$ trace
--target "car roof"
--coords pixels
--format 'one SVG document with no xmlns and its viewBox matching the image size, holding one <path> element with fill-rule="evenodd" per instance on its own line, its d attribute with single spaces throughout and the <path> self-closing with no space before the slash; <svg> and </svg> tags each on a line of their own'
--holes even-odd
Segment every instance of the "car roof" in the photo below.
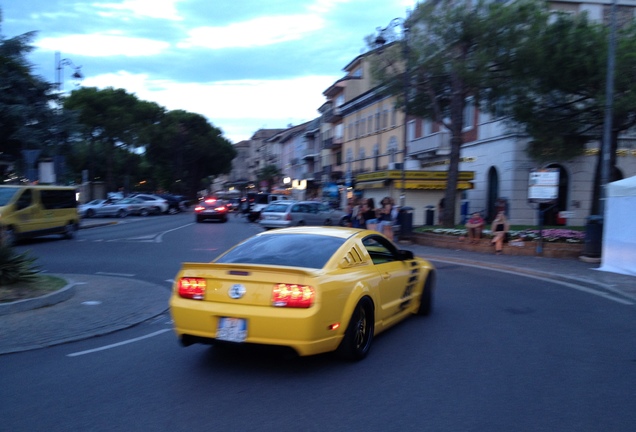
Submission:
<svg viewBox="0 0 636 432">
<path fill-rule="evenodd" d="M 307 234 L 328 236 L 346 239 L 359 233 L 364 230 L 358 228 L 327 226 L 301 226 L 297 227 L 281 228 L 278 229 L 265 231 L 257 235 L 269 235 L 294 234 Z"/>
</svg>

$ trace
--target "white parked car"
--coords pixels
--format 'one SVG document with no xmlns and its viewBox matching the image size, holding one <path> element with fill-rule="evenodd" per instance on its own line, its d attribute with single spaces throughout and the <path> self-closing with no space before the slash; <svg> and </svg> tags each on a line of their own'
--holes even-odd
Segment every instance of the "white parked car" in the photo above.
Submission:
<svg viewBox="0 0 636 432">
<path fill-rule="evenodd" d="M 144 200 L 148 203 L 153 205 L 158 213 L 167 213 L 169 208 L 169 204 L 167 200 L 161 197 L 155 195 L 147 194 L 134 194 L 132 197 Z"/>
<path fill-rule="evenodd" d="M 117 205 L 119 201 L 96 199 L 84 204 L 78 205 L 78 210 L 80 217 L 84 217 L 88 218 L 100 216 L 106 216 L 125 217 L 129 214 L 125 206 Z"/>
</svg>

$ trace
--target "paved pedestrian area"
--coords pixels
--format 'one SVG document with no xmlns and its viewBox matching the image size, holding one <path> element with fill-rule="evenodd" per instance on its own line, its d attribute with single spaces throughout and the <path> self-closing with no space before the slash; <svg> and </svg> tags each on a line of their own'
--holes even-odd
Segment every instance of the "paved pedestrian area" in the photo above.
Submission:
<svg viewBox="0 0 636 432">
<path fill-rule="evenodd" d="M 169 288 L 127 278 L 90 275 L 69 274 L 61 276 L 70 282 L 66 289 L 75 291 L 69 298 L 51 306 L 0 315 L 0 354 L 31 350 L 89 338 L 110 333 L 133 326 L 161 314 L 167 310 L 170 293 Z M 0 307 L 9 307 L 9 305 L 0 305 Z"/>
</svg>

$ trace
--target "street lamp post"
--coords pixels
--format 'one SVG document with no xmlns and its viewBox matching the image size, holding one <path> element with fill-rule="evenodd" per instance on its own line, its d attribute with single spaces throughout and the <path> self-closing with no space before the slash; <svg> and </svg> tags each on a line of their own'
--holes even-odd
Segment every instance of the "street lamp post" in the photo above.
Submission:
<svg viewBox="0 0 636 432">
<path fill-rule="evenodd" d="M 60 53 L 58 50 L 55 54 L 56 81 L 55 83 L 57 88 L 58 93 L 63 91 L 63 70 L 64 66 L 68 66 L 74 69 L 74 71 L 71 76 L 73 78 L 79 80 L 83 79 L 83 75 L 81 72 L 81 66 L 75 66 L 71 60 L 67 58 L 61 59 Z"/>
<path fill-rule="evenodd" d="M 401 18 L 395 18 L 384 28 L 379 27 L 376 29 L 378 33 L 374 43 L 380 48 L 387 42 L 386 33 L 392 31 L 397 27 L 402 27 L 402 54 L 404 62 L 403 81 L 404 112 L 403 127 L 402 159 L 401 174 L 401 184 L 400 207 L 404 207 L 406 198 L 406 164 L 408 152 L 408 109 L 409 87 L 409 75 L 408 71 L 409 47 L 408 39 L 409 33 L 409 28 L 405 19 Z"/>
<path fill-rule="evenodd" d="M 611 178 L 611 172 L 612 126 L 614 91 L 615 58 L 616 44 L 616 0 L 613 0 L 611 5 L 610 20 L 610 32 L 608 46 L 607 71 L 606 80 L 606 97 L 603 136 L 601 144 L 601 182 L 600 186 L 601 190 L 600 209 L 600 216 L 605 216 L 607 193 L 607 186 Z"/>
<path fill-rule="evenodd" d="M 55 84 L 58 98 L 62 96 L 63 90 L 63 70 L 65 66 L 71 67 L 74 70 L 71 76 L 73 79 L 80 80 L 84 77 L 81 72 L 81 66 L 75 66 L 71 60 L 67 58 L 61 59 L 59 50 L 55 54 L 55 64 L 56 80 Z M 62 136 L 63 130 L 63 116 L 62 118 L 63 109 L 62 102 L 58 99 L 56 100 L 57 114 L 54 153 L 54 171 L 57 179 L 58 172 L 63 171 L 62 166 L 65 157 L 58 155 L 58 148 L 63 140 Z M 90 197 L 92 200 L 92 188 L 91 186 Z M 91 158 L 91 166 L 92 164 L 92 156 Z"/>
</svg>

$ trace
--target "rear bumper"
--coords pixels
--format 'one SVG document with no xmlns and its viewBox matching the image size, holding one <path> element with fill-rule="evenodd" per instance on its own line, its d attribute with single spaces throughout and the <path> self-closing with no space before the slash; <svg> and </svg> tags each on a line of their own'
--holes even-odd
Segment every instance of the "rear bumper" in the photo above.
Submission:
<svg viewBox="0 0 636 432">
<path fill-rule="evenodd" d="M 214 343 L 216 338 L 216 330 L 221 317 L 241 318 L 247 320 L 247 336 L 244 344 L 272 345 L 291 348 L 302 356 L 312 355 L 332 351 L 337 348 L 343 336 L 344 329 L 332 330 L 327 329 L 330 324 L 320 317 L 319 307 L 315 307 L 307 309 L 287 309 L 271 307 L 247 306 L 240 306 L 203 302 L 172 297 L 170 304 L 170 309 L 174 324 L 174 329 L 182 344 L 186 346 L 195 343 Z"/>
<path fill-rule="evenodd" d="M 290 227 L 292 226 L 290 221 L 276 220 L 260 220 L 259 223 L 263 228 L 273 229 L 276 228 L 285 228 Z"/>
</svg>

